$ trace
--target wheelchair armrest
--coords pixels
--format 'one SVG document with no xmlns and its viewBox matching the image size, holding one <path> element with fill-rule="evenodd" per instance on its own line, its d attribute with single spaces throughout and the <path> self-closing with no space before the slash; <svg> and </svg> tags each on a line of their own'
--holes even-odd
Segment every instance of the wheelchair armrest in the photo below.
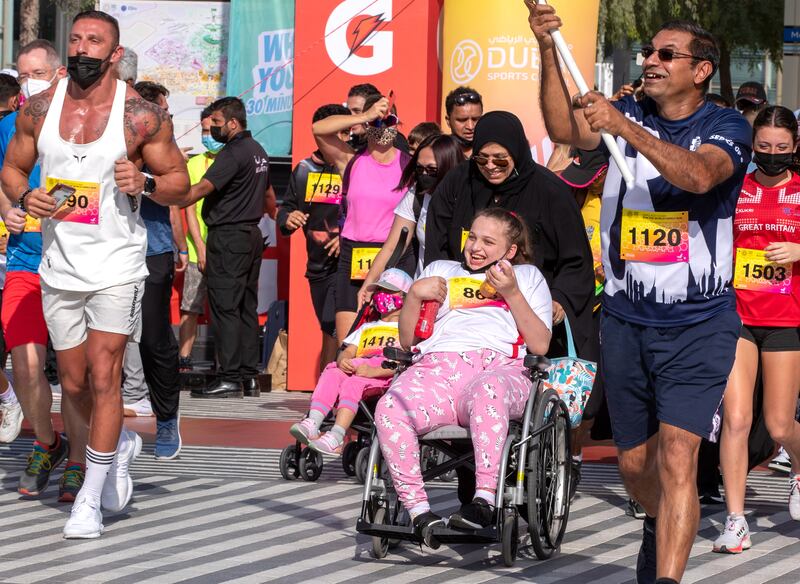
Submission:
<svg viewBox="0 0 800 584">
<path fill-rule="evenodd" d="M 543 356 L 529 354 L 524 357 L 524 366 L 529 369 L 538 371 L 539 373 L 544 372 L 547 370 L 551 363 L 549 359 Z"/>
<path fill-rule="evenodd" d="M 399 347 L 389 346 L 391 347 L 384 347 L 383 352 L 383 356 L 390 360 L 403 364 L 410 364 L 412 361 L 413 355 L 410 351 L 406 351 Z"/>
</svg>

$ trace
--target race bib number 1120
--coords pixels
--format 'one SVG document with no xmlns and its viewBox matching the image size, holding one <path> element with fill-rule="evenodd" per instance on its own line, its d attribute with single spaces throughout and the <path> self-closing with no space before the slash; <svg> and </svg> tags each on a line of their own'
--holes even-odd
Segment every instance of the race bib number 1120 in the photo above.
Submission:
<svg viewBox="0 0 800 584">
<path fill-rule="evenodd" d="M 623 209 L 622 218 L 622 226 L 620 236 L 620 258 L 627 261 L 658 262 L 689 262 L 688 211 L 668 212 L 640 211 L 627 209 Z"/>
</svg>

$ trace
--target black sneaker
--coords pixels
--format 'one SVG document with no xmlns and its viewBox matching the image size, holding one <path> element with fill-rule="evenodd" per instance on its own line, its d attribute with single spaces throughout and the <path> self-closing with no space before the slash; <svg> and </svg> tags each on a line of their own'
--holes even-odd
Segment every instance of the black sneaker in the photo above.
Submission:
<svg viewBox="0 0 800 584">
<path fill-rule="evenodd" d="M 643 523 L 643 532 L 642 543 L 638 555 L 636 573 L 636 584 L 654 584 L 656 581 L 657 565 L 656 546 L 656 519 L 651 517 L 645 516 Z"/>
<path fill-rule="evenodd" d="M 450 516 L 448 524 L 451 528 L 466 530 L 475 530 L 488 527 L 494 523 L 494 509 L 488 502 L 481 498 L 475 497 L 472 502 L 462 506 L 459 511 Z"/>
<path fill-rule="evenodd" d="M 444 521 L 441 517 L 430 511 L 428 511 L 415 517 L 412 524 L 416 533 L 423 541 L 427 546 L 434 550 L 440 548 L 440 542 L 434 536 L 432 532 L 434 527 L 444 526 Z"/>
<path fill-rule="evenodd" d="M 718 505 L 726 503 L 724 497 L 721 495 L 718 487 L 717 486 L 705 488 L 699 493 L 699 501 L 701 505 Z"/>
<path fill-rule="evenodd" d="M 68 442 L 65 436 L 57 434 L 57 442 L 56 446 L 49 450 L 37 440 L 34 444 L 33 450 L 27 459 L 27 466 L 20 477 L 18 492 L 22 495 L 34 497 L 40 495 L 48 486 L 51 472 L 61 464 L 67 456 L 69 448 Z"/>
<path fill-rule="evenodd" d="M 644 519 L 646 517 L 646 513 L 643 507 L 639 503 L 632 499 L 629 499 L 626 509 L 626 515 L 640 520 Z"/>
</svg>

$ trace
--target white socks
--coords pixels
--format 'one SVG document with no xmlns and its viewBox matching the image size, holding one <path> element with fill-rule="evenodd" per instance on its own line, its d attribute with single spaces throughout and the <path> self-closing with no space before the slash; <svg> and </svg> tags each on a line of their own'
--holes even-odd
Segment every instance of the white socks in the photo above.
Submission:
<svg viewBox="0 0 800 584">
<path fill-rule="evenodd" d="M 316 409 L 312 409 L 309 413 L 308 418 L 315 423 L 318 430 L 325 417 L 323 413 Z"/>
<path fill-rule="evenodd" d="M 478 489 L 475 493 L 475 498 L 480 498 L 484 500 L 490 504 L 488 505 L 494 506 L 495 502 L 495 493 L 486 490 Z"/>
<path fill-rule="evenodd" d="M 343 427 L 338 425 L 334 425 L 330 432 L 331 436 L 335 438 L 339 444 L 342 444 L 344 441 L 346 431 Z"/>
<path fill-rule="evenodd" d="M 84 482 L 81 491 L 87 497 L 99 502 L 105 481 L 112 463 L 116 454 L 116 450 L 109 453 L 98 452 L 87 446 L 86 451 L 86 470 Z"/>
<path fill-rule="evenodd" d="M 0 402 L 4 403 L 11 406 L 16 405 L 18 402 L 13 388 L 10 383 L 7 389 L 4 393 L 0 393 Z"/>
<path fill-rule="evenodd" d="M 430 506 L 428 502 L 421 502 L 414 506 L 409 510 L 409 514 L 412 520 L 412 521 L 418 516 L 422 514 L 430 511 Z"/>
</svg>

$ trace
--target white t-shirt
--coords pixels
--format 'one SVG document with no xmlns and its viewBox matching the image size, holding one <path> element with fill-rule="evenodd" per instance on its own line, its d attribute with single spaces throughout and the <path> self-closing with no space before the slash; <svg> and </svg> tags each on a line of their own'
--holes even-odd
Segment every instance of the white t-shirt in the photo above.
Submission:
<svg viewBox="0 0 800 584">
<path fill-rule="evenodd" d="M 357 349 L 356 357 L 365 358 L 379 356 L 383 354 L 383 348 L 387 346 L 399 346 L 399 331 L 397 322 L 388 322 L 381 320 L 366 323 L 354 331 L 344 339 L 343 343 L 347 345 L 355 345 Z"/>
<path fill-rule="evenodd" d="M 427 193 L 423 195 L 423 200 L 418 221 L 414 214 L 415 187 L 412 186 L 403 197 L 395 209 L 394 214 L 402 218 L 412 222 L 416 222 L 416 228 L 415 235 L 419 245 L 419 254 L 415 277 L 419 277 L 424 268 L 425 234 L 425 229 L 428 206 L 431 200 L 431 195 Z"/>
<path fill-rule="evenodd" d="M 514 359 L 524 355 L 526 347 L 512 314 L 501 298 L 496 301 L 484 299 L 477 294 L 477 289 L 485 279 L 485 273 L 472 274 L 463 268 L 460 263 L 452 261 L 435 261 L 425 268 L 419 279 L 439 275 L 447 280 L 448 298 L 439 308 L 431 337 L 419 343 L 415 349 L 422 354 L 433 352 L 463 352 L 490 348 Z M 544 277 L 534 265 L 514 265 L 514 272 L 521 292 L 535 313 L 548 328 L 552 331 L 552 298 Z"/>
</svg>

